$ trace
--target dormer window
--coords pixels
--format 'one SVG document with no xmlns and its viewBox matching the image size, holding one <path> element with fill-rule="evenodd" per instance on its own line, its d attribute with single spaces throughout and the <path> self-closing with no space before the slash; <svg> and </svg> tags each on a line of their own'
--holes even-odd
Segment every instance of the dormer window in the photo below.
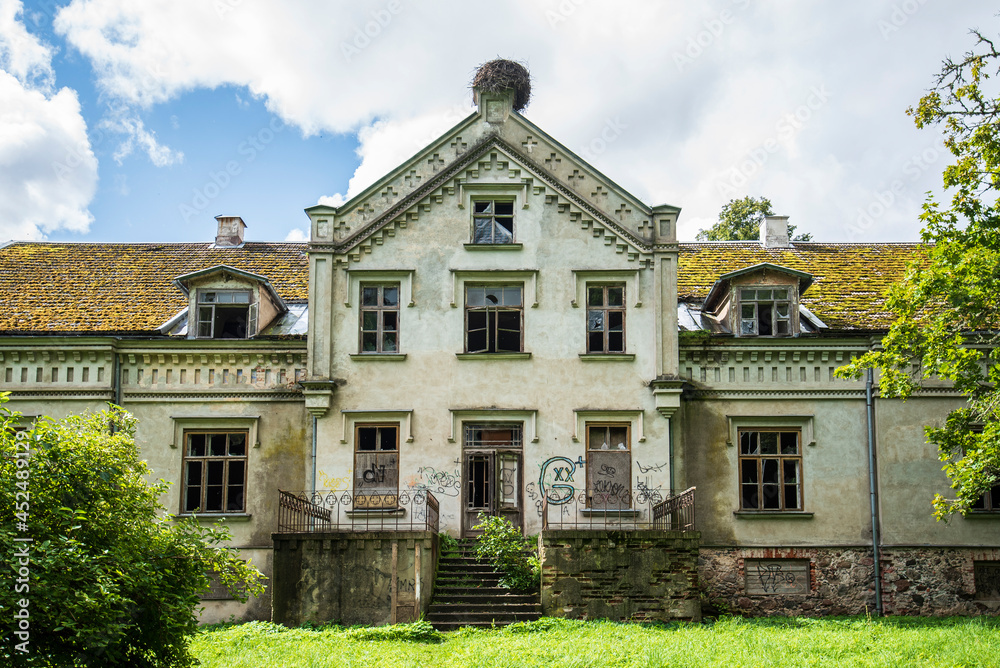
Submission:
<svg viewBox="0 0 1000 668">
<path fill-rule="evenodd" d="M 768 287 L 739 288 L 739 331 L 741 336 L 789 336 L 792 331 L 791 306 L 790 294 L 794 291 L 789 288 Z"/>
<path fill-rule="evenodd" d="M 514 200 L 478 200 L 473 202 L 473 244 L 510 244 L 514 242 Z"/>
<path fill-rule="evenodd" d="M 252 292 L 248 290 L 198 290 L 198 307 L 197 338 L 206 338 L 245 339 L 257 332 L 257 311 L 256 304 L 252 304 Z"/>
</svg>

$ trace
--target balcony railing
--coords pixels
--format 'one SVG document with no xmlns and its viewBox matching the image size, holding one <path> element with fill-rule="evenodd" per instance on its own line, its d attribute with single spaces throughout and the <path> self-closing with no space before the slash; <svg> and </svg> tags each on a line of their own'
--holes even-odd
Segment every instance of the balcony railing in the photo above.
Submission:
<svg viewBox="0 0 1000 668">
<path fill-rule="evenodd" d="M 439 507 L 437 498 L 429 491 L 418 490 L 413 492 L 387 493 L 356 493 L 348 491 L 317 490 L 300 492 L 279 491 L 278 533 L 359 532 L 382 531 L 439 531 Z"/>
<path fill-rule="evenodd" d="M 578 529 L 607 530 L 658 530 L 695 531 L 695 487 L 683 491 L 653 490 L 644 487 L 631 490 L 627 489 L 611 492 L 600 492 L 593 490 L 579 490 L 573 494 L 560 495 L 557 491 L 550 491 L 542 500 L 543 530 Z"/>
</svg>

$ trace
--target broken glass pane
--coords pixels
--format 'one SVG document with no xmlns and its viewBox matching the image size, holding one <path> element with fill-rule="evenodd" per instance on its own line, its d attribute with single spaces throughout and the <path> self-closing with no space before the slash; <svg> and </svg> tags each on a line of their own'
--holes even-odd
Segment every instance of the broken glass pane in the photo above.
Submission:
<svg viewBox="0 0 1000 668">
<path fill-rule="evenodd" d="M 604 311 L 588 311 L 588 330 L 593 331 L 603 331 L 604 327 Z"/>
<path fill-rule="evenodd" d="M 392 286 L 387 286 L 383 288 L 383 306 L 396 306 L 398 303 L 398 296 L 399 291 L 398 287 Z"/>
</svg>

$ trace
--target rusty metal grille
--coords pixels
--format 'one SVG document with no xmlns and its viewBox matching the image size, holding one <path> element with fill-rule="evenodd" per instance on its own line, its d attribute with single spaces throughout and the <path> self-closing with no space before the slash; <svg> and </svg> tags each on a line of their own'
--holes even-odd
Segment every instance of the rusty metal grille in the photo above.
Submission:
<svg viewBox="0 0 1000 668">
<path fill-rule="evenodd" d="M 385 493 L 356 492 L 331 490 L 297 492 L 279 491 L 279 509 L 277 533 L 308 533 L 386 531 L 439 531 L 439 502 L 431 492 L 422 490 Z"/>
<path fill-rule="evenodd" d="M 677 491 L 641 487 L 633 489 L 621 489 L 614 492 L 604 492 L 592 489 L 580 490 L 571 495 L 562 495 L 557 491 L 550 490 L 542 495 L 541 504 L 543 530 L 578 529 L 609 530 L 656 530 L 695 531 L 695 487 Z"/>
</svg>

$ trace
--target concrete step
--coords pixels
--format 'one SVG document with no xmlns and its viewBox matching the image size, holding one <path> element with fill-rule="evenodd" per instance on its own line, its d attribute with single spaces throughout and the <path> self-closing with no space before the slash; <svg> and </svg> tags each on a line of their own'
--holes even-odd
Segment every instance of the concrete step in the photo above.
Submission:
<svg viewBox="0 0 1000 668">
<path fill-rule="evenodd" d="M 457 585 L 442 586 L 438 584 L 435 587 L 434 595 L 435 599 L 439 596 L 485 596 L 500 597 L 510 595 L 510 590 L 506 588 L 498 587 L 481 586 L 481 587 Z"/>
<path fill-rule="evenodd" d="M 513 615 L 525 613 L 541 613 L 541 606 L 537 603 L 523 603 L 519 604 L 507 603 L 500 604 L 484 603 L 477 604 L 470 603 L 440 604 L 436 603 L 428 606 L 427 615 L 469 613 L 467 614 Z"/>
<path fill-rule="evenodd" d="M 538 604 L 538 596 L 533 594 L 520 594 L 498 593 L 494 590 L 473 589 L 459 592 L 446 592 L 436 591 L 434 597 L 433 604 L 452 604 L 463 603 L 486 604 Z"/>
<path fill-rule="evenodd" d="M 425 619 L 440 631 L 455 630 L 464 626 L 472 626 L 484 628 L 505 626 L 514 622 L 533 621 L 541 618 L 541 612 L 497 613 L 428 613 Z"/>
</svg>

